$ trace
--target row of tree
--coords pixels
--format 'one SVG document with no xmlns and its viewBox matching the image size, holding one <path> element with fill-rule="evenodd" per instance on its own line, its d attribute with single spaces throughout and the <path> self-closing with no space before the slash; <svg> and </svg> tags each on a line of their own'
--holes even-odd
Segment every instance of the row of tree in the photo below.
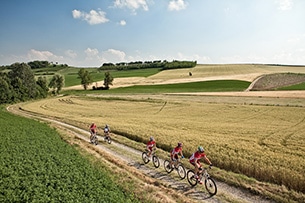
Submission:
<svg viewBox="0 0 305 203">
<path fill-rule="evenodd" d="M 161 61 L 162 60 L 158 60 L 154 61 L 149 61 L 141 62 L 143 61 L 128 62 L 130 63 L 125 62 L 115 63 L 117 64 L 111 63 L 104 63 L 100 68 L 99 66 L 99 70 L 125 70 L 138 69 L 155 68 L 159 68 L 163 70 L 170 69 L 189 68 L 195 67 L 197 64 L 197 62 L 195 61 L 181 61 L 175 60 L 171 62 L 165 61 L 167 60 Z"/>
<path fill-rule="evenodd" d="M 49 92 L 49 88 L 52 88 L 52 94 L 58 94 L 61 89 L 64 85 L 64 77 L 59 75 L 54 75 L 48 84 L 48 82 L 46 77 L 39 76 L 36 81 L 34 73 L 29 65 L 25 63 L 14 63 L 7 68 L 11 71 L 5 72 L 0 72 L 0 104 L 8 103 L 21 102 L 33 99 L 46 98 Z"/>
</svg>

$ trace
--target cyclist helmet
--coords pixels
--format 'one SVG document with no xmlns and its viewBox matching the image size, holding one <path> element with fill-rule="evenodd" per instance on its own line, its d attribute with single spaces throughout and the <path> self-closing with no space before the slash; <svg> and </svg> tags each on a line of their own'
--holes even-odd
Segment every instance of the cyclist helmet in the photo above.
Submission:
<svg viewBox="0 0 305 203">
<path fill-rule="evenodd" d="M 106 123 L 105 127 L 108 128 L 108 125 Z"/>
<path fill-rule="evenodd" d="M 180 142 L 178 142 L 178 147 L 182 147 L 183 144 Z"/>
<path fill-rule="evenodd" d="M 155 140 L 154 139 L 151 135 L 150 140 L 151 141 Z"/>
<path fill-rule="evenodd" d="M 198 149 L 199 152 L 204 152 L 204 148 L 201 146 L 199 146 Z"/>
</svg>

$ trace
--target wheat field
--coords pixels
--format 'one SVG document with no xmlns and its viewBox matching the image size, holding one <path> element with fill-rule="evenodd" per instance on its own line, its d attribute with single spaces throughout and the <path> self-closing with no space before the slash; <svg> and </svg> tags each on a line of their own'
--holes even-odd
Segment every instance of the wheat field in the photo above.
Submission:
<svg viewBox="0 0 305 203">
<path fill-rule="evenodd" d="M 76 124 L 86 129 L 91 122 L 95 122 L 101 128 L 107 123 L 114 130 L 138 136 L 144 139 L 154 136 L 158 143 L 173 146 L 179 141 L 184 142 L 184 153 L 189 156 L 200 144 L 204 147 L 208 156 L 215 166 L 228 170 L 244 174 L 257 179 L 282 185 L 295 190 L 305 192 L 305 179 L 304 175 L 305 167 L 305 107 L 266 105 L 233 104 L 217 102 L 208 102 L 198 99 L 192 99 L 184 97 L 172 99 L 172 97 L 162 95 L 157 98 L 139 96 L 135 98 L 129 97 L 122 98 L 72 97 L 66 97 L 47 99 L 21 105 L 23 109 L 59 118 Z"/>
</svg>

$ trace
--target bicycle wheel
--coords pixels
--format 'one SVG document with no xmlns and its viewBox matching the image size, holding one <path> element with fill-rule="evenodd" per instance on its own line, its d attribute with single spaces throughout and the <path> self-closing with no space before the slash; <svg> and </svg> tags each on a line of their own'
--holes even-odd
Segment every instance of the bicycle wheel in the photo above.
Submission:
<svg viewBox="0 0 305 203">
<path fill-rule="evenodd" d="M 177 168 L 177 172 L 181 179 L 184 179 L 186 176 L 186 172 L 184 166 L 181 164 L 179 164 Z"/>
<path fill-rule="evenodd" d="M 216 195 L 217 191 L 217 187 L 215 182 L 212 178 L 208 177 L 209 178 L 205 179 L 205 185 L 206 189 L 209 193 L 211 196 Z"/>
<path fill-rule="evenodd" d="M 110 137 L 107 137 L 107 140 L 108 144 L 111 144 L 112 140 Z"/>
<path fill-rule="evenodd" d="M 161 165 L 160 164 L 159 160 L 157 156 L 153 155 L 153 159 L 152 157 L 153 161 L 153 163 L 156 168 L 157 168 Z"/>
<path fill-rule="evenodd" d="M 99 138 L 95 137 L 93 143 L 96 145 L 98 145 L 98 139 Z"/>
<path fill-rule="evenodd" d="M 187 179 L 189 183 L 191 186 L 195 186 L 197 184 L 197 180 L 196 180 L 194 171 L 190 170 L 187 172 Z"/>
<path fill-rule="evenodd" d="M 143 152 L 142 155 L 143 162 L 146 164 L 149 162 L 149 157 L 148 157 L 146 152 Z"/>
<path fill-rule="evenodd" d="M 173 170 L 170 164 L 170 161 L 169 160 L 165 160 L 164 163 L 164 167 L 166 172 L 169 173 Z"/>
</svg>

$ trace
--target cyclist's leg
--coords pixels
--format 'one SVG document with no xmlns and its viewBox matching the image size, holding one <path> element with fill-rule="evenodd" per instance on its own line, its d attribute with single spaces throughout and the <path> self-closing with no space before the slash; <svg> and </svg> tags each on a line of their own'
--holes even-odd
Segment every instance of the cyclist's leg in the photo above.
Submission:
<svg viewBox="0 0 305 203">
<path fill-rule="evenodd" d="M 196 175 L 199 175 L 200 170 L 199 170 L 201 167 L 200 161 L 198 159 L 196 163 L 194 163 L 195 169 L 195 171 L 194 171 Z"/>
<path fill-rule="evenodd" d="M 150 147 L 146 148 L 148 149 L 148 156 L 150 159 L 150 157 L 152 153 L 152 148 Z"/>
<path fill-rule="evenodd" d="M 178 154 L 175 154 L 174 157 L 174 167 L 176 168 L 178 164 L 178 160 L 179 160 Z"/>
<path fill-rule="evenodd" d="M 91 142 L 93 138 L 93 133 L 91 129 L 90 131 L 90 142 Z"/>
</svg>

